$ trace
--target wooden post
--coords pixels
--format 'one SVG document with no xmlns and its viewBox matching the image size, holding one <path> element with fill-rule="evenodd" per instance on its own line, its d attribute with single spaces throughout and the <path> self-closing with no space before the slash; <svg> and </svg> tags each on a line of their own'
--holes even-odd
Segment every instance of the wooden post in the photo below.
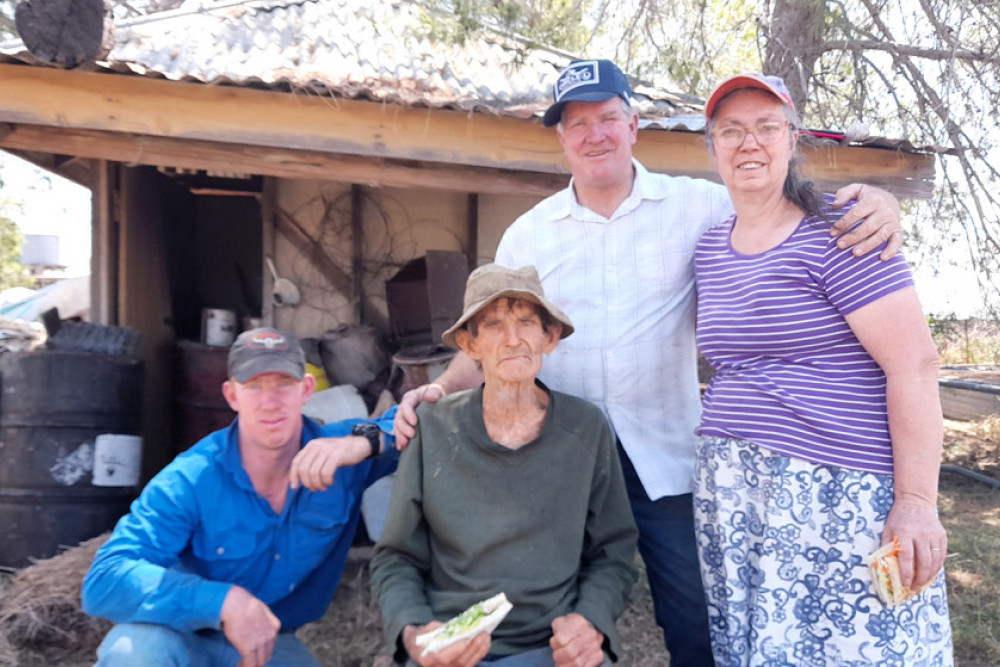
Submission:
<svg viewBox="0 0 1000 667">
<path fill-rule="evenodd" d="M 351 184 L 351 218 L 352 240 L 352 267 L 354 315 L 355 324 L 362 324 L 365 316 L 364 309 L 364 245 L 363 212 L 362 207 L 363 201 L 361 185 Z"/>
<path fill-rule="evenodd" d="M 91 260 L 91 295 L 90 320 L 96 324 L 115 325 L 118 319 L 117 298 L 118 254 L 117 250 L 119 213 L 115 204 L 118 200 L 117 193 L 117 165 L 103 160 L 94 160 L 91 170 L 92 175 L 92 237 Z"/>
<path fill-rule="evenodd" d="M 467 249 L 468 269 L 470 273 L 477 268 L 478 262 L 478 212 L 479 200 L 477 192 L 468 194 L 468 208 L 467 229 L 468 245 Z"/>
</svg>

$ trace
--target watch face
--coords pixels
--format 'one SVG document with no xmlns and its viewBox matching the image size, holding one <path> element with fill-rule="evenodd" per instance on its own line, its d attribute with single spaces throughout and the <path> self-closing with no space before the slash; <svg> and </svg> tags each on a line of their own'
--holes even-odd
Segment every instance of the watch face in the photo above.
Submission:
<svg viewBox="0 0 1000 667">
<path fill-rule="evenodd" d="M 377 425 L 369 422 L 355 424 L 351 430 L 351 434 L 353 435 L 366 437 L 371 445 L 372 450 L 371 457 L 377 456 L 381 449 L 381 431 Z"/>
<path fill-rule="evenodd" d="M 372 423 L 366 422 L 364 423 L 359 423 L 354 425 L 351 430 L 352 435 L 361 435 L 366 436 L 377 435 L 379 431 L 378 426 Z"/>
</svg>

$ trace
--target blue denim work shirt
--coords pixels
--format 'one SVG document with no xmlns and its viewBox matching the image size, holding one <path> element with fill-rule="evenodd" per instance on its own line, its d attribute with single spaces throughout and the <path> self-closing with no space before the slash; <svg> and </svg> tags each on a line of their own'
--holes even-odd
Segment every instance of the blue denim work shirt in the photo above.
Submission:
<svg viewBox="0 0 1000 667">
<path fill-rule="evenodd" d="M 290 488 L 280 515 L 255 490 L 242 465 L 238 445 L 238 418 L 229 427 L 212 433 L 178 456 L 149 482 L 116 527 L 109 541 L 98 551 L 82 586 L 83 611 L 118 622 L 156 623 L 180 630 L 219 629 L 222 604 L 232 585 L 240 585 L 268 605 L 281 622 L 282 631 L 294 629 L 323 616 L 336 590 L 359 519 L 362 492 L 372 483 L 395 470 L 398 456 L 390 446 L 379 457 L 337 470 L 332 486 L 321 492 Z M 347 420 L 323 426 L 303 416 L 302 445 L 315 438 L 347 436 L 352 426 L 362 420 Z M 391 434 L 393 409 L 376 421 L 384 433 Z"/>
</svg>

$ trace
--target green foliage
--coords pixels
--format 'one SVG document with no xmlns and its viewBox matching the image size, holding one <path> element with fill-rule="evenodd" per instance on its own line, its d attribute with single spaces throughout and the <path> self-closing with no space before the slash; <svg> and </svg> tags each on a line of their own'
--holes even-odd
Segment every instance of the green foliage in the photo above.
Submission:
<svg viewBox="0 0 1000 667">
<path fill-rule="evenodd" d="M 23 239 L 23 234 L 15 223 L 7 217 L 0 215 L 0 290 L 18 286 L 30 287 L 33 283 L 20 259 Z"/>
<path fill-rule="evenodd" d="M 1000 365 L 1000 322 L 979 319 L 935 318 L 931 317 L 928 321 L 942 364 L 946 365 L 955 364 Z"/>
<path fill-rule="evenodd" d="M 429 35 L 446 42 L 459 45 L 490 32 L 524 39 L 523 53 L 540 46 L 548 46 L 574 51 L 582 47 L 589 35 L 583 24 L 584 13 L 592 3 L 581 0 L 427 0 L 422 3 L 424 25 Z"/>
</svg>

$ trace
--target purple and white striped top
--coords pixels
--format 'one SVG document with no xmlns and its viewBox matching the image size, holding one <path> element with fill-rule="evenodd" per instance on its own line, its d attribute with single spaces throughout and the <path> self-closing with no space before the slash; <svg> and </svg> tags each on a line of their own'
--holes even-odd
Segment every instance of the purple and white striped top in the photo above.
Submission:
<svg viewBox="0 0 1000 667">
<path fill-rule="evenodd" d="M 893 472 L 891 443 L 888 430 L 885 375 L 850 330 L 844 315 L 913 283 L 909 268 L 900 253 L 884 264 L 875 250 L 860 258 L 838 249 L 829 234 L 829 223 L 818 217 L 806 216 L 789 238 L 773 249 L 757 255 L 740 255 L 729 244 L 735 217 L 706 231 L 697 245 L 695 262 L 698 296 L 697 340 L 699 349 L 718 371 L 706 391 L 698 434 L 743 439 L 774 452 L 816 463 L 886 474 Z M 831 222 L 845 211 L 830 211 Z"/>
</svg>

